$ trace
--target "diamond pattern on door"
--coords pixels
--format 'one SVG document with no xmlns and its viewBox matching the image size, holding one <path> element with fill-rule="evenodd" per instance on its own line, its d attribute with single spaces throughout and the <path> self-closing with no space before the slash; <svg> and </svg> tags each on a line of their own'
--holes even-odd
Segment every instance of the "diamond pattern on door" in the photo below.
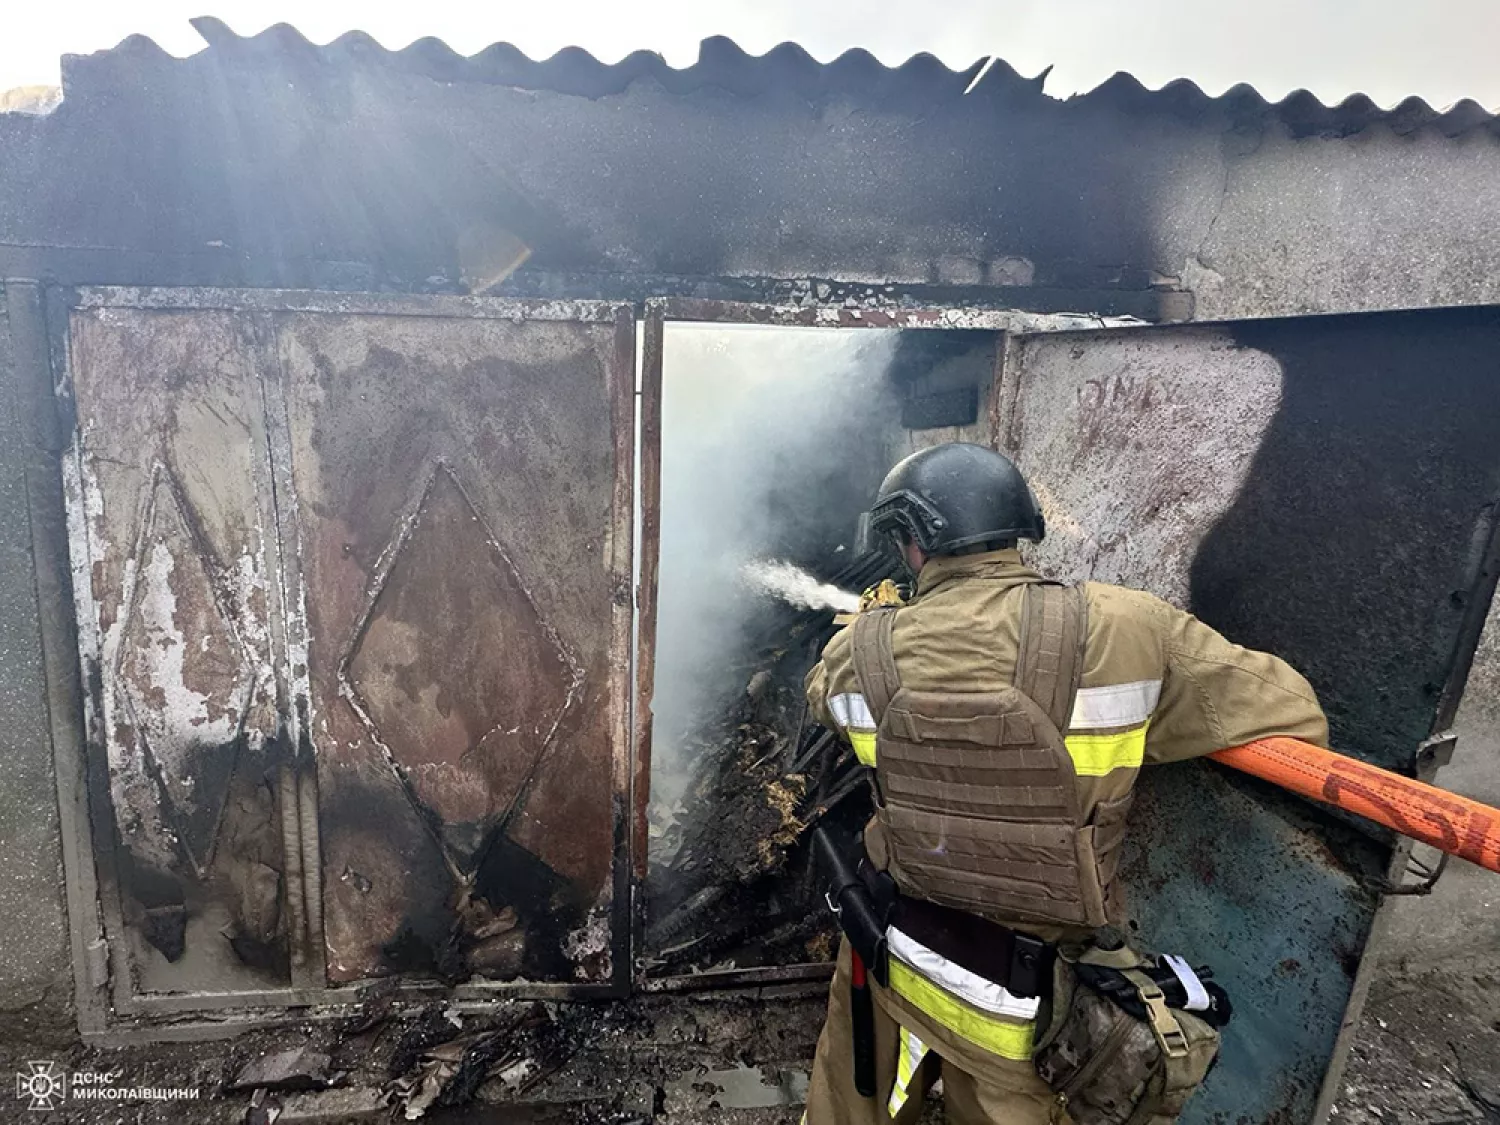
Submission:
<svg viewBox="0 0 1500 1125">
<path fill-rule="evenodd" d="M 554 633 L 543 622 L 512 562 L 447 468 L 433 472 L 416 513 L 387 552 L 391 560 L 342 669 L 341 680 L 372 734 L 385 746 L 420 806 L 438 815 L 448 851 L 461 869 L 470 869 L 490 823 L 508 813 L 544 755 L 579 683 L 580 673 Z"/>
<path fill-rule="evenodd" d="M 200 873 L 209 866 L 247 709 L 256 681 L 256 672 L 220 605 L 211 571 L 216 566 L 194 528 L 170 473 L 159 466 L 135 559 L 135 585 L 122 635 L 117 692 L 143 748 L 148 773 L 157 779 L 162 803 L 162 831 L 178 838 L 187 857 Z"/>
</svg>

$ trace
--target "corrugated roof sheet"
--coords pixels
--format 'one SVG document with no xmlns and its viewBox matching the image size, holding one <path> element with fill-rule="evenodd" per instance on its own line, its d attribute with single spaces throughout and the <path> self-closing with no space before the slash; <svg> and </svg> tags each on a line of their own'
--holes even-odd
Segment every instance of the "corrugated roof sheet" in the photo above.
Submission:
<svg viewBox="0 0 1500 1125">
<path fill-rule="evenodd" d="M 321 47 L 287 24 L 279 24 L 253 36 L 240 36 L 218 19 L 204 16 L 191 22 L 226 66 L 272 55 L 328 64 L 395 67 L 443 81 L 491 83 L 592 98 L 618 94 L 638 80 L 648 79 L 677 94 L 712 88 L 746 98 L 788 94 L 812 99 L 840 93 L 878 104 L 933 104 L 971 94 L 1009 103 L 1048 97 L 1041 91 L 1045 73 L 1028 79 L 997 58 L 985 71 L 986 58 L 955 71 L 930 54 L 918 54 L 891 68 L 863 49 L 853 49 L 824 64 L 794 43 L 784 43 L 757 57 L 723 36 L 704 40 L 696 64 L 677 70 L 655 52 L 639 51 L 608 65 L 581 48 L 569 47 L 544 60 L 533 59 L 511 44 L 499 42 L 471 56 L 462 56 L 438 38 L 423 38 L 398 51 L 388 50 L 365 32 L 353 31 Z M 1065 100 L 1067 105 L 1192 120 L 1218 119 L 1226 128 L 1272 118 L 1296 135 L 1349 136 L 1378 123 L 1402 134 L 1430 127 L 1452 138 L 1482 128 L 1500 137 L 1500 117 L 1468 98 L 1442 111 L 1414 96 L 1387 110 L 1362 93 L 1329 107 L 1303 89 L 1273 103 L 1244 83 L 1212 98 L 1191 81 L 1181 78 L 1153 91 L 1122 71 L 1091 91 Z M 109 52 L 65 59 L 65 72 L 148 56 L 159 62 L 172 58 L 149 39 L 133 35 Z M 973 91 L 968 87 L 984 71 Z"/>
</svg>

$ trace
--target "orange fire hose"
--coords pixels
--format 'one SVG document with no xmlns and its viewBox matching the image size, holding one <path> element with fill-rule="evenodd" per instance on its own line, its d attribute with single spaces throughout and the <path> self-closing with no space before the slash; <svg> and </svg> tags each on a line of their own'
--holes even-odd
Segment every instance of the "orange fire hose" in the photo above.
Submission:
<svg viewBox="0 0 1500 1125">
<path fill-rule="evenodd" d="M 1500 874 L 1500 810 L 1493 807 L 1289 737 L 1272 737 L 1210 755 L 1224 764 L 1269 781 L 1298 794 L 1351 812 L 1405 835 Z"/>
</svg>

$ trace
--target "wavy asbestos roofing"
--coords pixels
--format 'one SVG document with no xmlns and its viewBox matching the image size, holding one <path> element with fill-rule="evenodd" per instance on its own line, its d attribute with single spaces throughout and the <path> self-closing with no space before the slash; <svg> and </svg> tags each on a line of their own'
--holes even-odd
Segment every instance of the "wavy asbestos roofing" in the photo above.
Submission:
<svg viewBox="0 0 1500 1125">
<path fill-rule="evenodd" d="M 930 54 L 918 54 L 891 68 L 863 49 L 853 49 L 824 64 L 794 43 L 784 43 L 757 57 L 723 36 L 703 40 L 697 63 L 678 70 L 653 51 L 638 51 L 607 65 L 582 48 L 568 47 L 543 60 L 532 59 L 512 44 L 497 43 L 471 56 L 462 56 L 439 39 L 423 38 L 398 51 L 388 50 L 368 34 L 354 30 L 321 47 L 287 24 L 278 24 L 254 36 L 240 36 L 217 18 L 201 17 L 191 22 L 226 66 L 268 55 L 302 57 L 331 66 L 392 67 L 445 81 L 487 83 L 593 98 L 618 94 L 637 81 L 650 80 L 676 95 L 716 89 L 743 98 L 790 94 L 811 99 L 840 95 L 891 108 L 907 105 L 915 108 L 969 96 L 984 96 L 1007 104 L 1048 98 L 1041 89 L 1047 72 L 1027 79 L 1003 61 L 984 58 L 955 71 Z M 1122 71 L 1087 93 L 1066 99 L 1067 106 L 1217 123 L 1227 129 L 1275 119 L 1296 136 L 1351 136 L 1379 123 L 1402 135 L 1429 127 L 1452 138 L 1483 128 L 1500 137 L 1500 117 L 1468 98 L 1442 111 L 1413 96 L 1386 110 L 1364 94 L 1356 94 L 1328 107 L 1305 89 L 1272 103 L 1244 83 L 1212 98 L 1190 80 L 1180 79 L 1153 90 Z M 65 78 L 84 69 L 144 59 L 157 63 L 172 59 L 150 39 L 134 35 L 109 51 L 64 59 Z"/>
</svg>

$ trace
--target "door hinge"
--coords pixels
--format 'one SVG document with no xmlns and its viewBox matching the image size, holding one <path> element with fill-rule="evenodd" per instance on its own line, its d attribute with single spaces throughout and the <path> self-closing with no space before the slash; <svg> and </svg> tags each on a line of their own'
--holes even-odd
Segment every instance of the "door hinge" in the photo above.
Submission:
<svg viewBox="0 0 1500 1125">
<path fill-rule="evenodd" d="M 1456 747 L 1457 735 L 1451 730 L 1443 730 L 1429 737 L 1419 744 L 1413 764 L 1413 774 L 1417 779 L 1430 784 L 1438 770 L 1451 762 Z"/>
<path fill-rule="evenodd" d="M 1386 895 L 1425 896 L 1432 892 L 1445 871 L 1450 857 L 1441 851 L 1434 862 L 1428 862 L 1413 854 L 1408 854 L 1405 872 L 1399 882 L 1389 883 L 1381 889 Z M 1453 730 L 1443 730 L 1429 737 L 1419 744 L 1412 761 L 1411 774 L 1419 781 L 1432 784 L 1438 770 L 1450 763 L 1454 753 L 1457 737 Z M 1410 877 L 1416 877 L 1414 882 L 1405 881 Z"/>
<path fill-rule="evenodd" d="M 89 942 L 85 950 L 85 969 L 87 981 L 90 988 L 96 990 L 106 989 L 110 983 L 108 942 L 102 937 Z"/>
</svg>

